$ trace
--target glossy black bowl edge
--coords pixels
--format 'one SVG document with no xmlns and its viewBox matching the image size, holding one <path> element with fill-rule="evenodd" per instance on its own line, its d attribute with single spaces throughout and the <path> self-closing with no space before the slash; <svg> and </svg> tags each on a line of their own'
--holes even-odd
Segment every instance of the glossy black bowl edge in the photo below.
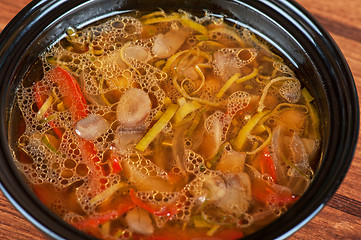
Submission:
<svg viewBox="0 0 361 240">
<path fill-rule="evenodd" d="M 317 29 L 323 40 L 319 43 L 321 47 L 317 51 L 321 52 L 325 49 L 331 49 L 331 56 L 323 56 L 331 65 L 339 68 L 338 72 L 332 74 L 336 75 L 340 78 L 348 80 L 343 85 L 332 83 L 328 86 L 324 86 L 327 92 L 332 92 L 336 87 L 340 88 L 339 95 L 343 98 L 347 98 L 349 102 L 347 104 L 341 99 L 341 103 L 331 101 L 327 107 L 331 109 L 334 104 L 342 104 L 345 108 L 336 119 L 330 119 L 330 128 L 339 128 L 346 133 L 339 136 L 345 141 L 340 149 L 333 149 L 332 140 L 326 147 L 330 154 L 348 160 L 339 166 L 326 165 L 333 174 L 334 172 L 334 178 L 328 180 L 333 183 L 331 187 L 326 184 L 321 185 L 323 193 L 316 199 L 311 199 L 315 192 L 308 191 L 302 198 L 312 202 L 312 207 L 298 215 L 293 217 L 292 222 L 297 223 L 294 227 L 290 229 L 289 218 L 287 214 L 264 228 L 261 232 L 251 235 L 246 239 L 273 239 L 278 237 L 283 238 L 291 234 L 303 225 L 318 212 L 335 192 L 342 180 L 351 162 L 357 140 L 354 131 L 358 132 L 359 112 L 356 89 L 352 80 L 352 76 L 347 64 L 342 54 L 330 36 L 317 22 L 317 21 L 295 2 L 291 1 L 287 3 L 280 1 L 243 1 L 250 5 L 255 4 L 264 4 L 269 6 L 284 15 L 295 16 L 299 15 L 300 19 L 297 23 L 304 27 L 303 31 L 313 30 Z M 67 235 L 60 236 L 54 233 L 58 231 L 58 226 L 53 229 L 44 227 L 45 224 L 49 223 L 46 214 L 52 216 L 51 219 L 57 219 L 51 224 L 59 224 L 65 229 L 69 230 L 68 226 L 50 212 L 47 208 L 43 207 L 42 211 L 44 215 L 37 219 L 27 213 L 34 211 L 27 204 L 21 201 L 24 196 L 17 196 L 11 190 L 11 194 L 6 190 L 11 186 L 4 187 L 2 184 L 1 187 L 9 199 L 18 209 L 22 213 L 32 222 L 38 227 L 54 238 L 78 239 L 75 236 L 81 236 L 81 233 L 75 231 L 74 236 Z M 3 48 L 2 39 L 8 37 L 17 31 L 22 22 L 27 21 L 38 8 L 45 9 L 52 1 L 34 1 L 28 6 L 18 15 L 14 19 L 2 33 L 0 39 L 1 49 Z M 10 175 L 13 173 L 18 174 L 15 168 L 10 164 L 7 168 L 12 169 L 11 173 L 6 172 L 5 177 L 14 182 L 14 186 L 17 185 L 26 187 L 22 182 Z M 33 200 L 36 205 L 42 205 L 33 195 L 31 192 L 27 192 L 29 198 Z M 175 8 L 182 7 L 174 4 L 178 1 L 162 1 Z M 296 209 L 302 211 L 305 205 L 296 203 L 292 209 Z M 135 6 L 140 1 L 123 1 L 125 5 L 130 4 Z M 2 153 L 5 154 L 8 146 L 2 142 Z M 23 49 L 19 49 L 11 54 L 18 57 Z M 56 1 L 63 3 L 64 9 L 70 9 L 64 6 L 72 1 Z M 1 114 L 2 119 L 6 118 L 2 109 Z M 5 63 L 11 70 L 11 65 Z M 325 176 L 316 176 L 316 178 L 322 178 Z M 73 6 L 76 6 L 76 1 L 73 2 Z M 123 3 L 119 0 L 119 6 Z M 59 18 L 62 12 L 59 10 Z M 3 129 L 8 127 L 2 125 Z M 236 0 L 233 4 L 238 4 Z M 4 64 L 1 60 L 0 64 Z M 12 79 L 10 75 L 8 79 Z M 327 159 L 326 155 L 323 159 Z"/>
</svg>

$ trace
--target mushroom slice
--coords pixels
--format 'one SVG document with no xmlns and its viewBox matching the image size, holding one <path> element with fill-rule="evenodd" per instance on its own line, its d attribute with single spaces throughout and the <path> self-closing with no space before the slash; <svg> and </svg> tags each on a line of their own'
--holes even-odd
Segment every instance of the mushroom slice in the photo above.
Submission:
<svg viewBox="0 0 361 240">
<path fill-rule="evenodd" d="M 140 89 L 134 88 L 126 91 L 121 97 L 118 103 L 117 110 L 117 118 L 122 125 L 126 128 L 132 129 L 141 127 L 146 120 L 149 116 L 151 111 L 151 101 L 147 93 Z"/>
<path fill-rule="evenodd" d="M 98 137 L 105 133 L 108 129 L 109 128 L 109 124 L 102 116 L 95 114 L 90 114 L 90 115 L 83 119 L 77 122 L 75 129 L 76 133 L 81 137 L 87 140 L 94 140 Z"/>
<path fill-rule="evenodd" d="M 183 44 L 187 36 L 186 32 L 182 30 L 171 30 L 167 32 L 168 33 L 158 35 L 155 39 L 154 42 L 153 48 L 153 52 L 157 57 L 162 58 L 167 58 L 173 55 Z"/>
<path fill-rule="evenodd" d="M 127 213 L 125 219 L 128 225 L 134 232 L 145 235 L 149 235 L 153 233 L 154 231 L 154 227 L 152 223 L 152 219 L 147 211 L 141 208 L 134 208 Z"/>
</svg>

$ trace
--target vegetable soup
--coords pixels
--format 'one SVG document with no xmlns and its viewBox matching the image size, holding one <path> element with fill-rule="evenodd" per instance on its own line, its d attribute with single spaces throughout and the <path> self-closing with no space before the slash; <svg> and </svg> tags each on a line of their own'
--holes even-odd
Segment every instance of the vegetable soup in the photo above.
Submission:
<svg viewBox="0 0 361 240">
<path fill-rule="evenodd" d="M 154 12 L 136 12 L 114 16 L 81 29 L 69 27 L 65 36 L 47 49 L 29 69 L 17 91 L 12 113 L 10 142 L 17 166 L 41 201 L 64 220 L 79 229 L 101 239 L 239 239 L 256 231 L 286 212 L 303 194 L 312 180 L 320 155 L 320 123 L 315 100 L 296 75 L 292 66 L 266 42 L 247 29 L 232 24 L 207 12 L 200 18 L 184 11 L 168 12 L 159 10 Z"/>
</svg>

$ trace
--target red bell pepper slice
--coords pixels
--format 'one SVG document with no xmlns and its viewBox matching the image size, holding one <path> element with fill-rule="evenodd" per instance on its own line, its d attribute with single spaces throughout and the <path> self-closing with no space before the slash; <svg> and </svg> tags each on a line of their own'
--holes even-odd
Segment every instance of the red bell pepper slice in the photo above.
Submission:
<svg viewBox="0 0 361 240">
<path fill-rule="evenodd" d="M 287 192 L 277 192 L 270 184 L 265 181 L 261 179 L 258 179 L 253 182 L 251 187 L 253 196 L 262 203 L 267 204 L 267 203 L 280 204 L 286 205 L 287 204 L 293 203 L 299 199 L 299 197 Z"/>
<path fill-rule="evenodd" d="M 75 226 L 75 227 L 82 230 L 92 228 L 97 228 L 98 226 L 107 222 L 115 219 L 121 216 L 136 206 L 130 199 L 125 199 L 124 201 L 119 204 L 117 209 L 108 211 L 104 213 L 97 216 L 88 218 L 81 222 L 73 225 Z"/>
<path fill-rule="evenodd" d="M 275 166 L 268 149 L 268 147 L 266 147 L 261 154 L 259 162 L 261 174 L 267 174 L 272 178 L 275 183 L 279 180 L 277 180 L 277 175 Z"/>
<path fill-rule="evenodd" d="M 75 107 L 71 112 L 72 118 L 74 121 L 78 121 L 88 116 L 86 109 L 86 101 L 82 93 L 79 85 L 74 77 L 69 73 L 61 67 L 57 66 L 47 73 L 47 77 L 57 84 L 59 88 L 60 93 L 64 96 L 70 97 L 70 105 Z M 79 138 L 79 143 L 78 145 L 81 151 L 84 160 L 88 160 L 88 163 L 93 164 L 101 161 L 97 155 L 97 151 L 93 143 L 89 141 Z"/>
<path fill-rule="evenodd" d="M 137 197 L 135 192 L 134 188 L 131 188 L 129 192 L 129 194 L 132 200 L 137 206 L 142 208 L 149 212 L 150 213 L 157 216 L 168 216 L 169 219 L 173 216 L 178 213 L 179 210 L 178 209 L 176 206 L 176 204 L 170 204 L 166 206 L 158 207 L 156 207 L 150 204 L 148 204 Z"/>
<path fill-rule="evenodd" d="M 70 97 L 71 101 L 71 105 L 73 105 L 75 109 L 70 113 L 72 113 L 72 117 L 74 121 L 78 121 L 83 118 L 84 118 L 88 115 L 86 109 L 86 101 L 82 93 L 79 85 L 74 77 L 70 73 L 58 66 L 48 72 L 47 76 L 54 82 L 59 86 L 59 89 L 62 95 Z"/>
<path fill-rule="evenodd" d="M 123 170 L 121 164 L 120 165 L 120 160 L 116 154 L 112 153 L 110 158 L 112 173 L 116 174 L 122 171 Z"/>
<path fill-rule="evenodd" d="M 34 93 L 35 95 L 35 99 L 38 109 L 40 109 L 45 102 L 43 99 L 42 95 L 41 97 L 39 83 L 38 81 L 35 85 Z M 49 125 L 53 128 L 52 129 L 56 135 L 57 135 L 59 139 L 61 139 L 63 134 L 62 130 L 56 127 L 53 121 L 49 121 Z M 48 115 L 49 114 L 45 113 L 44 117 L 47 117 Z"/>
</svg>

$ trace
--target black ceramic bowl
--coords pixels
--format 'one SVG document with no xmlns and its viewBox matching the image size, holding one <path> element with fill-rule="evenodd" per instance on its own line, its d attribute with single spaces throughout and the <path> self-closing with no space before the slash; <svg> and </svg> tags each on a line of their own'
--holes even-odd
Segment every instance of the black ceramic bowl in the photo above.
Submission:
<svg viewBox="0 0 361 240">
<path fill-rule="evenodd" d="M 294 1 L 264 0 L 117 0 L 35 0 L 16 16 L 0 35 L 0 46 L 1 118 L 1 148 L 0 171 L 1 189 L 18 210 L 34 224 L 52 237 L 58 239 L 86 239 L 90 237 L 71 227 L 47 209 L 28 188 L 16 169 L 8 147 L 9 113 L 13 102 L 14 93 L 28 67 L 45 47 L 63 35 L 68 26 L 80 27 L 113 14 L 135 9 L 154 9 L 158 7 L 165 9 L 182 9 L 191 11 L 209 10 L 215 14 L 222 14 L 231 21 L 250 29 L 274 45 L 296 68 L 297 74 L 306 80 L 305 84 L 317 99 L 321 113 L 323 138 L 321 160 L 315 177 L 310 187 L 290 210 L 269 225 L 244 239 L 266 239 L 285 238 L 296 231 L 318 213 L 335 192 L 345 175 L 352 160 L 358 136 L 359 110 L 357 94 L 350 70 L 341 52 L 329 35 L 312 16 Z"/>
</svg>

